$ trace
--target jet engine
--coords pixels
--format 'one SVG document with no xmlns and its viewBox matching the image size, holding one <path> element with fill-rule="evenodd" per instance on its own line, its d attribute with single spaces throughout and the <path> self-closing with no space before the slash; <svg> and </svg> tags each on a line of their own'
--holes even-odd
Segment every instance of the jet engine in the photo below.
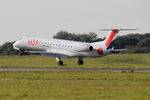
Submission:
<svg viewBox="0 0 150 100">
<path fill-rule="evenodd" d="M 92 51 L 93 50 L 93 46 L 86 44 L 75 44 L 74 47 L 75 50 L 79 52 L 85 52 Z"/>
</svg>

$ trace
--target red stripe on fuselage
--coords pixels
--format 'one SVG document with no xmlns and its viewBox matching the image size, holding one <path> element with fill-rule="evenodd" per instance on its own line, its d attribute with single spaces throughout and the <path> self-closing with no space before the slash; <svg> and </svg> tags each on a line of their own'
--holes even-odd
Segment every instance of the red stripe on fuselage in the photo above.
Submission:
<svg viewBox="0 0 150 100">
<path fill-rule="evenodd" d="M 109 46 L 115 36 L 117 31 L 115 30 L 113 30 L 108 37 L 105 43 L 106 47 L 110 47 Z"/>
</svg>

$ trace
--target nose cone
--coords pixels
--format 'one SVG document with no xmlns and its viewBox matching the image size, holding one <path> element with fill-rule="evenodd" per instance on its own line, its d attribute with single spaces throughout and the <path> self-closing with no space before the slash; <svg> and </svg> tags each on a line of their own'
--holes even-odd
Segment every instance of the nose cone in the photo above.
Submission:
<svg viewBox="0 0 150 100">
<path fill-rule="evenodd" d="M 13 45 L 13 47 L 16 47 L 17 46 L 17 42 L 14 42 Z"/>
<path fill-rule="evenodd" d="M 16 41 L 13 45 L 13 48 L 17 50 L 19 50 L 19 42 Z"/>
</svg>

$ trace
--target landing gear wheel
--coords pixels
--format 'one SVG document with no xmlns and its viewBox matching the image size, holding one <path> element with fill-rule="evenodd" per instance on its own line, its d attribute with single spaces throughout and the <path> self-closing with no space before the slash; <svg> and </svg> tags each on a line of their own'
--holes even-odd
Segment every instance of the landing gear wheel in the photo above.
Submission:
<svg viewBox="0 0 150 100">
<path fill-rule="evenodd" d="M 79 58 L 78 63 L 78 65 L 83 65 L 84 64 L 83 59 L 84 58 Z"/>
<path fill-rule="evenodd" d="M 63 61 L 59 60 L 61 61 L 59 61 L 56 63 L 60 66 L 63 66 Z"/>
<path fill-rule="evenodd" d="M 19 56 L 22 56 L 24 52 L 25 51 L 20 48 L 19 51 Z"/>
<path fill-rule="evenodd" d="M 22 56 L 22 53 L 20 51 L 19 56 Z"/>
<path fill-rule="evenodd" d="M 83 61 L 78 61 L 78 65 L 83 65 L 84 64 Z"/>
<path fill-rule="evenodd" d="M 56 57 L 57 65 L 59 66 L 63 66 L 63 61 L 60 59 L 62 58 Z"/>
</svg>

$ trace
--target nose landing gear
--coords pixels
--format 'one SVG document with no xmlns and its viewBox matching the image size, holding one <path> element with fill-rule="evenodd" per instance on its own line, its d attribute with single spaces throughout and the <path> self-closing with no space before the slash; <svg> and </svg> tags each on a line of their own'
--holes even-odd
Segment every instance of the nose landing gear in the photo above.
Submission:
<svg viewBox="0 0 150 100">
<path fill-rule="evenodd" d="M 22 56 L 24 54 L 24 50 L 20 48 L 19 51 L 19 56 Z"/>
</svg>

